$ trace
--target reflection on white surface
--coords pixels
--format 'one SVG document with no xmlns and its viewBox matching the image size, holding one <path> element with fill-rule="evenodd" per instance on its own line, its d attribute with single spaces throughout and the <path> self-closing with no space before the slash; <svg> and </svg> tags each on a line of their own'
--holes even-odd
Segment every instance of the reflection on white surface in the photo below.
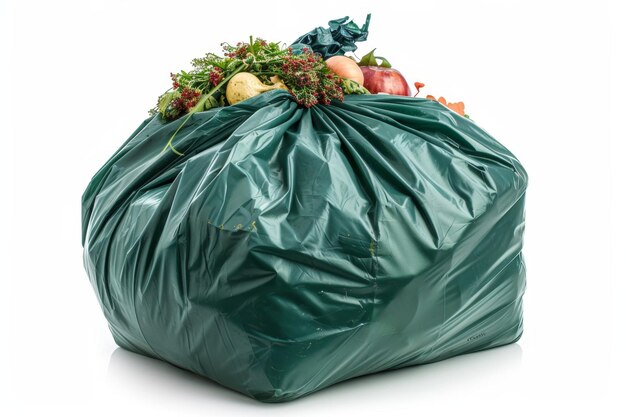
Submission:
<svg viewBox="0 0 626 417">
<path fill-rule="evenodd" d="M 125 392 L 131 397 L 144 396 L 149 402 L 170 400 L 188 402 L 189 400 L 200 399 L 210 402 L 215 401 L 226 401 L 240 403 L 248 402 L 253 405 L 256 401 L 229 389 L 225 388 L 209 379 L 176 367 L 165 362 L 137 354 L 118 347 L 111 353 L 107 374 L 108 387 L 118 394 Z"/>
<path fill-rule="evenodd" d="M 491 379 L 501 379 L 503 383 L 518 372 L 522 361 L 523 351 L 519 344 L 515 343 L 474 353 L 462 355 L 435 363 L 404 368 L 356 378 L 335 385 L 296 401 L 282 404 L 263 404 L 224 387 L 208 379 L 165 363 L 118 348 L 111 354 L 107 377 L 109 388 L 117 395 L 127 395 L 134 398 L 145 396 L 146 400 L 152 403 L 156 401 L 175 404 L 185 404 L 197 409 L 198 402 L 209 408 L 227 403 L 235 407 L 271 408 L 277 411 L 287 408 L 309 406 L 317 402 L 332 402 L 336 407 L 339 403 L 364 404 L 371 400 L 387 398 L 391 401 L 400 396 L 406 401 L 407 392 L 413 401 L 420 397 L 432 399 L 437 396 L 448 397 L 460 389 L 466 393 L 474 385 L 478 391 L 481 385 Z"/>
</svg>

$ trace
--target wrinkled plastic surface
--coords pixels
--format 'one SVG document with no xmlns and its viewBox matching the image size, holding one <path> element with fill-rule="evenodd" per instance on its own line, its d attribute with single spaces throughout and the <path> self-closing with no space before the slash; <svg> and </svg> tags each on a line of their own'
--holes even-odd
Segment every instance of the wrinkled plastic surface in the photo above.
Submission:
<svg viewBox="0 0 626 417">
<path fill-rule="evenodd" d="M 354 52 L 357 48 L 356 43 L 367 40 L 370 17 L 368 13 L 365 24 L 360 27 L 347 17 L 342 18 L 329 21 L 329 28 L 318 27 L 300 37 L 292 43 L 291 47 L 296 52 L 306 47 L 317 53 L 321 54 L 324 59 L 338 55 L 344 55 L 348 52 Z"/>
<path fill-rule="evenodd" d="M 526 283 L 522 253 L 526 173 L 516 158 L 485 131 L 434 101 L 396 96 L 347 96 L 344 103 L 300 109 L 287 92 L 274 90 L 233 106 L 196 113 L 178 134 L 174 145 L 184 156 L 162 149 L 182 120 L 165 124 L 158 117 L 146 120 L 94 177 L 83 195 L 83 237 L 85 266 L 116 342 L 124 348 L 166 361 L 262 401 L 273 402 L 291 400 L 358 375 L 430 362 L 515 342 L 522 336 L 522 299 Z"/>
</svg>

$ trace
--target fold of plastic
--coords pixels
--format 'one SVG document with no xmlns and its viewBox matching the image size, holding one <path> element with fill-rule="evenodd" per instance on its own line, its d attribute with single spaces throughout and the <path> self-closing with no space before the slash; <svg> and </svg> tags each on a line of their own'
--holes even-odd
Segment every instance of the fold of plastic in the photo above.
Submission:
<svg viewBox="0 0 626 417">
<path fill-rule="evenodd" d="M 383 370 L 422 364 L 515 342 L 523 333 L 522 298 L 526 285 L 522 247 L 527 176 L 519 161 L 484 130 L 438 103 L 425 99 L 379 95 L 347 96 L 345 102 L 305 109 L 298 106 L 287 92 L 273 91 L 235 105 L 194 114 L 177 136 L 174 145 L 183 157 L 163 148 L 182 120 L 165 123 L 158 117 L 146 120 L 94 176 L 82 198 L 84 264 L 117 344 L 132 351 L 164 360 L 264 402 L 280 402 L 294 399 L 347 379 Z"/>
<path fill-rule="evenodd" d="M 367 40 L 369 23 L 371 15 L 369 13 L 366 18 L 366 22 L 360 27 L 352 21 L 347 16 L 343 18 L 329 21 L 329 28 L 318 27 L 300 37 L 292 43 L 291 47 L 296 53 L 305 47 L 310 49 L 317 53 L 321 54 L 324 59 L 338 55 L 344 55 L 348 52 L 352 52 L 357 49 L 356 42 L 361 42 Z"/>
</svg>

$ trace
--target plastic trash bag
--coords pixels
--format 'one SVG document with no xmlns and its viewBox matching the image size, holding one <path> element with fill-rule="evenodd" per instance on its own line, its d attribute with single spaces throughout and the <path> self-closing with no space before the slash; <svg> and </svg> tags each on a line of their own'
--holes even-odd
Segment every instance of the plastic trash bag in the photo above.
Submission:
<svg viewBox="0 0 626 417">
<path fill-rule="evenodd" d="M 169 362 L 264 402 L 288 401 L 352 377 L 389 369 L 432 362 L 517 341 L 523 332 L 522 297 L 525 290 L 525 266 L 521 255 L 527 175 L 515 156 L 474 123 L 432 100 L 384 95 L 346 96 L 345 102 L 305 109 L 297 106 L 288 92 L 272 91 L 235 105 L 194 114 L 174 140 L 181 156 L 163 148 L 182 120 L 165 124 L 158 116 L 145 121 L 92 179 L 82 199 L 84 264 L 116 343 L 126 349 Z"/>
</svg>

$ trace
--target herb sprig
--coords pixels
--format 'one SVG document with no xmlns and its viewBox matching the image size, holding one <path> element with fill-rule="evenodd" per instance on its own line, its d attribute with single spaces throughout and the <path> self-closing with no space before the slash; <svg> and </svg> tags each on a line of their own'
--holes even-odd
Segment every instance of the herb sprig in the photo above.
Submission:
<svg viewBox="0 0 626 417">
<path fill-rule="evenodd" d="M 272 84 L 271 78 L 276 76 L 283 82 L 299 104 L 309 108 L 317 103 L 328 104 L 334 99 L 343 100 L 342 80 L 329 69 L 321 56 L 306 48 L 296 52 L 277 43 L 251 37 L 248 43 L 240 42 L 235 45 L 222 43 L 223 56 L 208 52 L 204 57 L 192 60 L 192 70 L 171 74 L 172 88 L 159 97 L 157 105 L 151 112 L 154 114 L 159 113 L 167 120 L 174 120 L 186 114 L 226 105 L 225 94 L 227 82 L 236 74 L 242 71 L 249 72 L 257 76 L 263 83 Z"/>
</svg>

